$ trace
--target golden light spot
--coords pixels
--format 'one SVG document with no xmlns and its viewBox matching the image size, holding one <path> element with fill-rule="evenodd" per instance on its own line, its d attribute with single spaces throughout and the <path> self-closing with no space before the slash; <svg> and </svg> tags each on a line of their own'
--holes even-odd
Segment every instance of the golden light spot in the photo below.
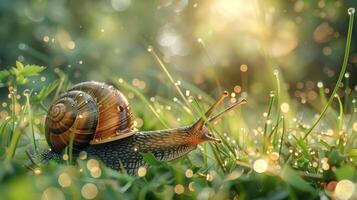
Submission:
<svg viewBox="0 0 357 200">
<path fill-rule="evenodd" d="M 82 161 L 83 160 L 87 159 L 87 152 L 86 151 L 82 151 L 79 153 L 79 157 Z"/>
<path fill-rule="evenodd" d="M 9 116 L 8 112 L 6 111 L 2 111 L 0 112 L 0 116 L 3 120 L 4 119 Z"/>
<path fill-rule="evenodd" d="M 296 84 L 296 88 L 299 89 L 303 89 L 304 85 L 304 83 L 303 82 L 299 82 Z"/>
<path fill-rule="evenodd" d="M 39 79 L 43 82 L 46 81 L 46 77 L 44 76 L 43 76 Z"/>
<path fill-rule="evenodd" d="M 206 181 L 211 181 L 209 182 L 213 181 L 213 177 L 214 178 L 212 174 L 208 173 L 206 176 Z"/>
<path fill-rule="evenodd" d="M 138 176 L 143 177 L 146 175 L 147 171 L 148 170 L 144 167 L 139 167 L 137 174 L 138 172 Z"/>
<path fill-rule="evenodd" d="M 99 178 L 101 175 L 101 171 L 100 167 L 96 166 L 97 167 L 94 167 L 90 169 L 90 173 L 93 178 Z"/>
<path fill-rule="evenodd" d="M 62 159 L 66 161 L 69 159 L 69 155 L 67 154 L 63 154 Z"/>
<path fill-rule="evenodd" d="M 353 125 L 353 129 L 356 133 L 357 131 L 357 122 L 354 122 Z"/>
<path fill-rule="evenodd" d="M 42 172 L 41 168 L 37 167 L 33 170 L 33 171 L 35 175 L 40 175 Z"/>
<path fill-rule="evenodd" d="M 334 34 L 334 30 L 330 25 L 329 23 L 325 22 L 324 22 L 317 26 L 313 33 L 313 37 L 316 42 L 319 43 L 323 43 L 328 42 L 333 35 Z"/>
<path fill-rule="evenodd" d="M 279 153 L 275 152 L 272 152 L 270 155 L 270 159 L 274 161 L 275 161 L 279 160 L 279 156 L 280 158 Z"/>
<path fill-rule="evenodd" d="M 139 128 L 143 126 L 144 121 L 140 118 L 137 118 L 135 119 L 136 125 L 135 127 Z"/>
<path fill-rule="evenodd" d="M 312 164 L 313 167 L 316 168 L 318 167 L 318 163 L 314 161 Z"/>
<path fill-rule="evenodd" d="M 194 188 L 194 182 L 190 182 L 188 186 L 188 188 L 191 192 L 195 191 Z"/>
<path fill-rule="evenodd" d="M 41 200 L 64 200 L 65 198 L 64 194 L 63 193 L 60 189 L 54 187 L 50 187 L 48 188 L 42 193 Z"/>
<path fill-rule="evenodd" d="M 92 183 L 88 183 L 86 184 L 82 187 L 81 192 L 82 196 L 86 199 L 93 199 L 97 196 L 98 192 L 98 189 L 96 185 Z"/>
<path fill-rule="evenodd" d="M 242 64 L 240 67 L 240 69 L 242 72 L 246 72 L 248 70 L 248 66 L 246 64 Z"/>
<path fill-rule="evenodd" d="M 264 173 L 268 168 L 268 164 L 266 160 L 264 159 L 259 159 L 255 161 L 253 165 L 254 172 L 255 170 L 258 173 Z"/>
<path fill-rule="evenodd" d="M 43 41 L 46 43 L 50 42 L 49 41 L 49 37 L 47 35 L 43 37 Z"/>
<path fill-rule="evenodd" d="M 285 113 L 289 112 L 290 107 L 288 103 L 284 102 L 285 103 L 282 103 L 280 107 L 282 112 Z"/>
<path fill-rule="evenodd" d="M 312 101 L 316 99 L 318 96 L 316 92 L 312 90 L 308 92 L 307 95 L 308 99 Z"/>
<path fill-rule="evenodd" d="M 71 184 L 71 177 L 66 173 L 62 173 L 58 178 L 58 183 L 59 183 L 61 187 L 69 187 Z"/>
<path fill-rule="evenodd" d="M 94 159 L 89 159 L 91 160 L 88 160 L 87 164 L 87 168 L 91 171 L 93 168 L 98 167 L 99 167 L 99 162 L 98 161 Z"/>
<path fill-rule="evenodd" d="M 328 56 L 332 54 L 332 49 L 329 47 L 327 46 L 323 48 L 322 51 L 325 56 Z"/>
<path fill-rule="evenodd" d="M 300 0 L 299 0 L 295 2 L 294 7 L 294 11 L 298 13 L 302 11 L 303 10 L 305 5 L 304 1 Z"/>
<path fill-rule="evenodd" d="M 67 48 L 72 50 L 73 49 L 74 49 L 76 45 L 74 41 L 69 41 L 67 44 Z"/>
<path fill-rule="evenodd" d="M 339 181 L 336 186 L 335 191 L 335 195 L 338 199 L 345 200 L 349 199 L 351 197 L 355 190 L 355 185 L 349 180 L 344 179 L 344 180 Z"/>
<path fill-rule="evenodd" d="M 187 178 L 191 178 L 193 175 L 193 171 L 191 169 L 187 169 L 185 173 L 185 175 Z"/>
<path fill-rule="evenodd" d="M 174 190 L 176 194 L 180 194 L 184 193 L 185 189 L 183 185 L 179 184 L 177 184 L 174 188 Z"/>
<path fill-rule="evenodd" d="M 241 86 L 237 85 L 235 86 L 234 87 L 234 92 L 236 93 L 240 93 L 241 91 Z"/>
<path fill-rule="evenodd" d="M 330 169 L 330 167 L 328 163 L 327 162 L 323 162 L 322 165 L 322 169 L 326 171 Z"/>
</svg>

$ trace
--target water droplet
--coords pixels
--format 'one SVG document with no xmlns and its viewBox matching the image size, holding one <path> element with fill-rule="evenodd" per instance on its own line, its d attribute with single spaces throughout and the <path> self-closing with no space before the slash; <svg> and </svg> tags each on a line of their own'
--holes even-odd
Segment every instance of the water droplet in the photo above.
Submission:
<svg viewBox="0 0 357 200">
<path fill-rule="evenodd" d="M 273 74 L 277 76 L 279 73 L 279 72 L 276 68 L 273 72 Z"/>
<path fill-rule="evenodd" d="M 270 97 L 274 97 L 275 96 L 275 92 L 273 91 L 270 92 Z"/>
<path fill-rule="evenodd" d="M 352 7 L 348 9 L 348 14 L 351 15 L 355 13 L 355 8 L 352 8 Z"/>
<path fill-rule="evenodd" d="M 347 71 L 344 76 L 346 77 L 344 78 L 349 78 L 350 76 L 350 75 Z"/>
<path fill-rule="evenodd" d="M 29 97 L 31 95 L 31 91 L 29 89 L 25 89 L 23 92 L 23 94 L 25 97 Z"/>
<path fill-rule="evenodd" d="M 148 52 L 152 52 L 153 48 L 150 44 L 147 49 Z"/>
</svg>

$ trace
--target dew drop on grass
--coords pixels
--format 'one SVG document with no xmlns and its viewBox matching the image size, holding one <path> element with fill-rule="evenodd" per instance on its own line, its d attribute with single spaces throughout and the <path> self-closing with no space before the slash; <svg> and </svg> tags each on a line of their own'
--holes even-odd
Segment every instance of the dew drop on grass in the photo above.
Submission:
<svg viewBox="0 0 357 200">
<path fill-rule="evenodd" d="M 347 71 L 344 76 L 346 77 L 344 78 L 349 78 L 350 76 L 350 75 Z"/>
<path fill-rule="evenodd" d="M 355 8 L 349 8 L 348 10 L 348 14 L 351 15 L 355 13 Z"/>
<path fill-rule="evenodd" d="M 25 97 L 29 97 L 31 95 L 31 91 L 29 89 L 25 89 L 23 92 L 23 94 Z"/>
<path fill-rule="evenodd" d="M 276 68 L 273 72 L 273 73 L 275 76 L 279 75 L 279 72 Z"/>
<path fill-rule="evenodd" d="M 152 52 L 153 49 L 151 45 L 149 46 L 148 46 L 147 50 L 148 52 Z"/>
<path fill-rule="evenodd" d="M 289 112 L 290 107 L 288 103 L 284 102 L 285 103 L 282 103 L 280 107 L 282 112 L 285 113 Z"/>
</svg>

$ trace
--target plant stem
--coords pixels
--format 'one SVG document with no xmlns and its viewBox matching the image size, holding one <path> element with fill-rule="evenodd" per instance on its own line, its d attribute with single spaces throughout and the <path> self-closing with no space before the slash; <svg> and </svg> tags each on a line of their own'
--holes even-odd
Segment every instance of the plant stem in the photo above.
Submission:
<svg viewBox="0 0 357 200">
<path fill-rule="evenodd" d="M 12 102 L 12 128 L 10 136 L 8 139 L 8 141 L 12 142 L 12 138 L 14 134 L 16 123 L 15 124 L 16 118 L 16 109 L 15 111 L 16 107 L 16 84 L 14 84 L 13 89 L 14 90 L 10 91 Z"/>
<path fill-rule="evenodd" d="M 280 143 L 279 151 L 279 155 L 281 155 L 282 148 L 283 144 L 284 136 L 286 131 L 285 128 L 285 118 L 282 118 L 283 122 L 282 120 L 283 128 L 283 130 Z"/>
<path fill-rule="evenodd" d="M 14 129 L 10 145 L 7 152 L 6 156 L 5 161 L 8 162 L 12 159 L 15 153 L 19 139 L 20 139 L 21 133 L 19 129 L 19 126 L 17 126 L 15 130 Z"/>
<path fill-rule="evenodd" d="M 320 121 L 326 112 L 328 108 L 331 104 L 335 95 L 337 92 L 344 76 L 347 66 L 348 59 L 349 55 L 351 42 L 352 36 L 353 26 L 354 16 L 354 12 L 350 12 L 352 13 L 349 13 L 349 23 L 347 37 L 346 46 L 345 51 L 344 58 L 341 71 L 340 72 L 339 76 L 334 89 L 326 105 L 320 114 L 318 118 L 308 130 L 304 136 L 303 139 L 306 139 L 307 137 L 317 125 Z"/>
<path fill-rule="evenodd" d="M 32 112 L 30 102 L 30 96 L 31 94 L 27 95 L 25 95 L 26 99 L 26 102 L 28 113 L 29 127 L 30 125 L 32 135 L 33 143 L 36 154 L 37 152 L 37 148 L 35 136 L 33 123 L 32 122 Z"/>
</svg>

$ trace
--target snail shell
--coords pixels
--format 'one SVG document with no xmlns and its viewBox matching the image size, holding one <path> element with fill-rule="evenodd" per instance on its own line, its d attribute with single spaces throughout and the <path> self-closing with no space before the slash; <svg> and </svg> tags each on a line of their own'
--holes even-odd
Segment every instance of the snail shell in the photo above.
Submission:
<svg viewBox="0 0 357 200">
<path fill-rule="evenodd" d="M 133 122 L 132 113 L 127 100 L 123 94 L 112 86 L 97 82 L 84 82 L 76 85 L 61 95 L 51 106 L 47 114 L 45 125 L 45 135 L 48 143 L 53 151 L 60 152 L 69 145 L 73 137 L 73 149 L 80 149 L 90 144 L 99 144 L 109 142 L 127 137 L 136 133 L 136 129 L 132 128 Z"/>
</svg>

